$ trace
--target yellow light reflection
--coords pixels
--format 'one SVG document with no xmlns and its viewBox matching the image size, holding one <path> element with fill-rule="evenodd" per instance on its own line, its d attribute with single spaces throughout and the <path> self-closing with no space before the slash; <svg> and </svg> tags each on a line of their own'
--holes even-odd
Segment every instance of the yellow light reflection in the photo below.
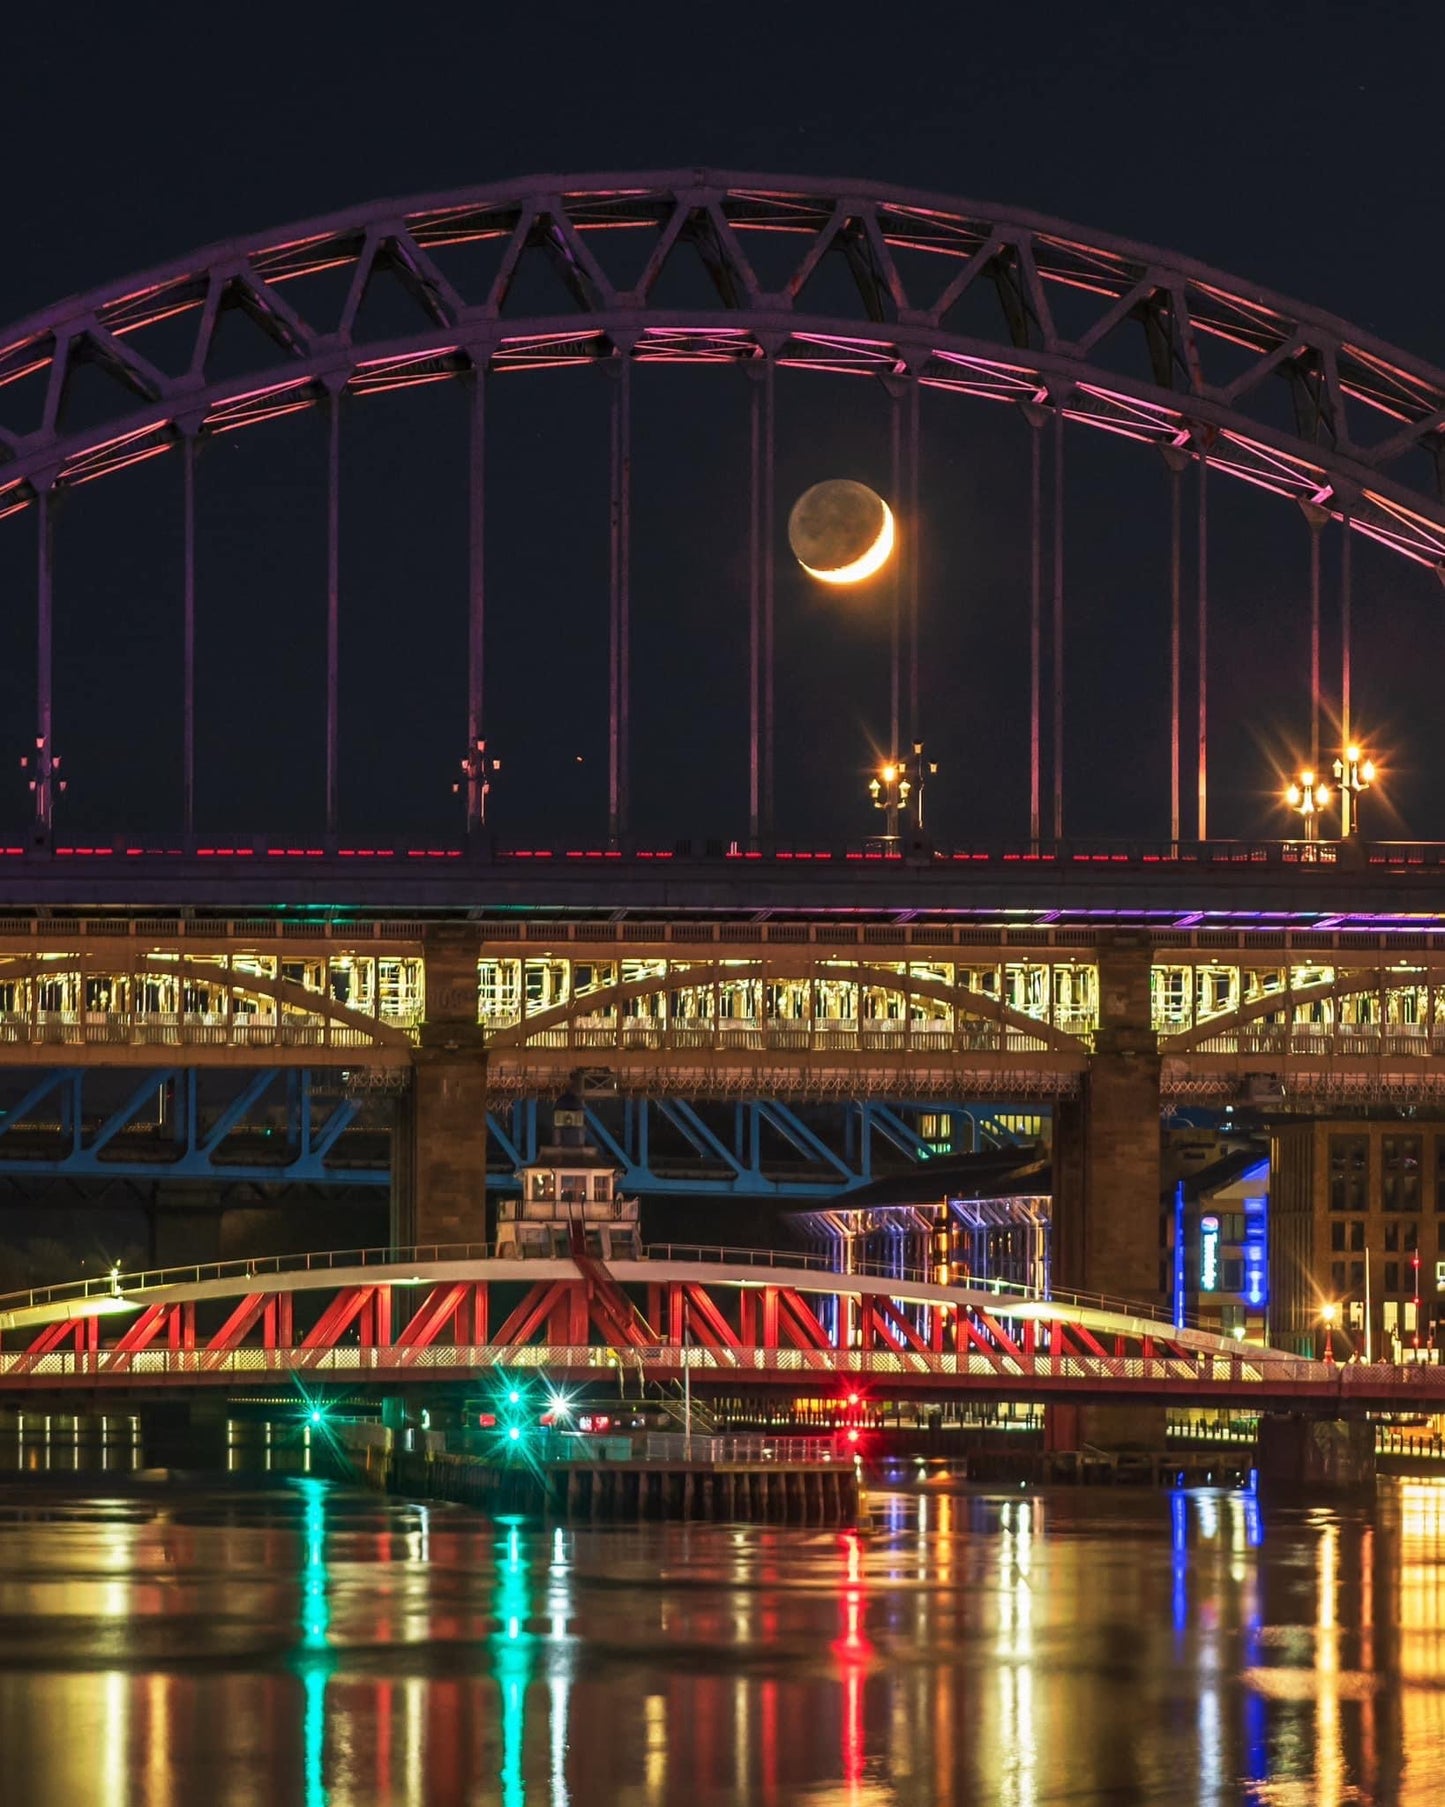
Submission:
<svg viewBox="0 0 1445 1807">
<path fill-rule="evenodd" d="M 1324 1523 L 1317 1551 L 1317 1617 L 1315 1651 L 1316 1747 L 1315 1798 L 1319 1807 L 1338 1807 L 1345 1787 L 1345 1764 L 1340 1717 L 1338 1598 L 1339 1529 L 1336 1523 Z"/>
<path fill-rule="evenodd" d="M 1033 1501 L 1021 1500 L 1004 1503 L 1000 1514 L 997 1667 L 999 1682 L 999 1807 L 1033 1807 L 1037 1799 L 1037 1752 L 1032 1665 L 1034 1658 L 1032 1570 L 1033 1562 Z"/>
<path fill-rule="evenodd" d="M 649 1695 L 644 1702 L 645 1750 L 644 1777 L 648 1800 L 655 1803 L 663 1802 L 666 1793 L 668 1758 L 667 1710 L 665 1696 Z"/>
<path fill-rule="evenodd" d="M 1398 1580 L 1398 1667 L 1401 1684 L 1400 1731 L 1411 1798 L 1438 1799 L 1445 1762 L 1445 1691 L 1440 1684 L 1445 1674 L 1445 1569 L 1439 1554 L 1445 1546 L 1445 1485 L 1435 1482 L 1399 1484 L 1399 1548 L 1395 1563 Z"/>
</svg>

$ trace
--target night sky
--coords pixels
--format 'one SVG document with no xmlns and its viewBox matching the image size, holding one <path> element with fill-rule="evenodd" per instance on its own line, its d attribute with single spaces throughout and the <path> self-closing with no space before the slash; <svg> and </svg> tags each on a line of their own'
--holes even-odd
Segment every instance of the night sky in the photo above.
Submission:
<svg viewBox="0 0 1445 1807">
<path fill-rule="evenodd" d="M 35 9 L 8 17 L 0 93 L 8 147 L 0 321 L 218 241 L 365 202 L 545 172 L 613 172 L 695 166 L 870 179 L 1015 205 L 1161 245 L 1310 301 L 1442 365 L 1438 8 L 1423 6 L 770 7 L 680 11 L 552 5 L 541 8 L 327 9 L 66 9 L 63 26 Z M 607 380 L 585 370 L 494 381 L 489 496 L 489 732 L 503 763 L 493 823 L 512 842 L 595 841 L 605 826 Z M 365 402 L 347 411 L 343 480 L 342 822 L 348 835 L 426 839 L 460 832 L 450 780 L 463 747 L 465 556 L 463 392 L 453 384 Z M 635 380 L 634 823 L 644 840 L 746 832 L 746 382 L 738 371 L 642 369 Z M 215 443 L 201 461 L 199 824 L 208 834 L 299 834 L 319 826 L 322 787 L 323 455 L 319 417 L 304 415 Z M 986 841 L 1026 832 L 1027 433 L 1014 410 L 931 396 L 924 406 L 925 729 L 944 772 L 930 800 L 940 840 Z M 73 495 L 58 551 L 56 741 L 71 775 L 60 838 L 161 831 L 179 823 L 179 460 L 169 457 Z M 1079 431 L 1068 459 L 1067 827 L 1080 835 L 1157 836 L 1167 829 L 1167 480 L 1153 452 Z M 1213 483 L 1212 824 L 1221 835 L 1281 831 L 1274 779 L 1306 732 L 1306 529 L 1292 505 L 1221 480 Z M 782 557 L 779 564 L 779 833 L 824 845 L 872 832 L 861 784 L 887 728 L 884 600 L 820 594 Z M 1445 834 L 1439 652 L 1445 595 L 1433 575 L 1356 541 L 1356 719 L 1391 771 L 1370 826 L 1379 833 Z M 835 474 L 887 485 L 886 398 L 858 383 L 786 372 L 779 376 L 778 519 L 807 484 Z M 0 833 L 18 831 L 28 808 L 18 762 L 33 722 L 32 521 L 0 522 L 1 672 Z"/>
</svg>

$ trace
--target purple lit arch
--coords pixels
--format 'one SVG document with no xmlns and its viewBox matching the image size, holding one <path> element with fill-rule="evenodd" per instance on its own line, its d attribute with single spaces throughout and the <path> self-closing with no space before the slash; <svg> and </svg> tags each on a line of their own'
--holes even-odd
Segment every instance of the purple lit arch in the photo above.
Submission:
<svg viewBox="0 0 1445 1807">
<path fill-rule="evenodd" d="M 1180 257 L 1029 214 L 871 184 L 690 171 L 621 176 L 548 177 L 361 208 L 200 252 L 168 267 L 63 303 L 0 335 L 0 516 L 39 509 L 36 824 L 48 836 L 52 801 L 52 496 L 177 447 L 185 460 L 185 815 L 190 830 L 194 806 L 195 452 L 198 441 L 314 406 L 329 412 L 326 815 L 334 832 L 338 799 L 339 398 L 508 369 L 614 364 L 608 790 L 612 835 L 628 830 L 630 369 L 639 362 L 737 363 L 753 369 L 750 630 L 750 829 L 768 833 L 773 792 L 773 372 L 780 366 L 876 377 L 895 395 L 893 451 L 897 495 L 916 506 L 920 387 L 1018 404 L 1032 432 L 1034 544 L 1043 518 L 1045 439 L 1059 511 L 1064 421 L 1155 444 L 1175 471 L 1172 833 L 1181 833 L 1180 476 L 1192 459 L 1199 471 L 1199 533 L 1205 535 L 1205 470 L 1226 473 L 1298 502 L 1312 525 L 1312 689 L 1319 740 L 1319 532 L 1334 519 L 1439 572 L 1445 565 L 1445 374 L 1322 313 Z M 485 383 L 473 381 L 468 820 L 484 810 L 482 475 Z M 1062 689 L 1046 737 L 1040 683 L 1045 599 L 1036 555 L 1032 599 L 1031 834 L 1044 833 L 1044 746 L 1052 748 L 1054 835 L 1062 828 Z M 892 687 L 893 745 L 918 728 L 918 563 L 911 553 L 899 580 Z M 274 369 L 223 382 L 212 371 L 218 326 L 230 310 L 244 312 L 274 346 Z M 381 278 L 397 283 L 416 314 L 402 337 L 366 338 L 363 305 Z M 110 378 L 115 412 L 84 430 L 66 421 L 73 378 L 86 365 Z M 679 308 L 657 299 L 663 280 L 684 260 L 706 279 L 708 305 Z M 547 266 L 561 312 L 518 313 L 519 279 L 532 261 Z M 826 259 L 849 272 L 849 312 L 818 312 L 813 279 Z M 637 275 L 628 288 L 609 276 L 600 234 L 633 234 Z M 1207 700 L 1199 684 L 1197 833 L 1204 839 Z M 320 276 L 346 272 L 340 313 L 317 304 Z M 1062 642 L 1062 582 L 1056 557 L 1050 635 Z M 1349 650 L 1340 681 L 1343 729 L 1349 735 Z M 484 279 L 475 280 L 478 247 L 490 258 Z"/>
</svg>

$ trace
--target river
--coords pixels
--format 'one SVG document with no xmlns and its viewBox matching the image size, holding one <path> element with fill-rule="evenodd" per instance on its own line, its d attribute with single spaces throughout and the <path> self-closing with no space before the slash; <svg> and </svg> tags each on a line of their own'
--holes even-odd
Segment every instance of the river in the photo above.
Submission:
<svg viewBox="0 0 1445 1807">
<path fill-rule="evenodd" d="M 661 1524 L 572 1528 L 482 1518 L 465 1509 L 388 1500 L 321 1480 L 264 1478 L 208 1488 L 82 1476 L 0 1481 L 0 1801 L 30 1807 L 313 1807 L 384 1803 L 623 1804 L 980 1802 L 1016 1807 L 1257 1802 L 1269 1807 L 1438 1802 L 1445 1797 L 1445 1484 L 1384 1482 L 1372 1508 L 1265 1510 L 1241 1493 L 962 1489 L 941 1475 L 917 1484 L 877 1491 L 874 1533 Z"/>
</svg>

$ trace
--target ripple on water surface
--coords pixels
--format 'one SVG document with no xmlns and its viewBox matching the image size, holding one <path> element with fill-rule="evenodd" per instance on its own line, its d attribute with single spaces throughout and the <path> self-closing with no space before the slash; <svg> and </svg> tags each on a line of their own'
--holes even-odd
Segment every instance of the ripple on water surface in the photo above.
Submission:
<svg viewBox="0 0 1445 1807">
<path fill-rule="evenodd" d="M 1383 1485 L 1373 1509 L 1264 1512 L 1248 1494 L 970 1490 L 939 1480 L 879 1494 L 873 1534 L 721 1525 L 551 1526 L 378 1497 L 311 1479 L 203 1489 L 126 1481 L 0 1484 L 0 1801 L 117 1807 L 472 1803 L 899 1803 L 1257 1803 L 1264 1807 L 1437 1802 L 1445 1796 L 1445 1486 Z"/>
</svg>

